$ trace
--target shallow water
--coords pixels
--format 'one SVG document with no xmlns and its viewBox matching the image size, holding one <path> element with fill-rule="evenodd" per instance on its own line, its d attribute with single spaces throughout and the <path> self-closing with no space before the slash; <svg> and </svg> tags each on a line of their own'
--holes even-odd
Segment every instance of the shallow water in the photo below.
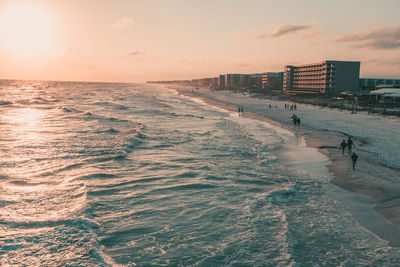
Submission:
<svg viewBox="0 0 400 267">
<path fill-rule="evenodd" d="M 272 125 L 244 118 L 179 95 L 175 91 L 147 85 L 51 82 L 0 81 L 0 264 L 33 265 L 151 265 L 192 265 L 209 266 L 232 265 L 246 266 L 375 265 L 391 266 L 400 264 L 399 251 L 359 225 L 339 202 L 329 197 L 326 190 L 330 177 L 324 166 L 327 160 L 324 156 L 305 147 L 302 139 Z"/>
</svg>

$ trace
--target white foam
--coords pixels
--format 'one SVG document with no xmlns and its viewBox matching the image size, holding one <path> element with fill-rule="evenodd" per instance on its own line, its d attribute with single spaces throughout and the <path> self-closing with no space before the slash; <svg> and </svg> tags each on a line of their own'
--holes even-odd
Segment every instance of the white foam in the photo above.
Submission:
<svg viewBox="0 0 400 267">
<path fill-rule="evenodd" d="M 230 119 L 238 123 L 245 128 L 248 133 L 256 140 L 261 142 L 266 145 L 270 145 L 274 142 L 281 141 L 281 147 L 272 153 L 280 159 L 280 163 L 281 163 L 299 171 L 302 173 L 306 173 L 323 180 L 327 182 L 331 181 L 331 176 L 327 168 L 327 166 L 330 162 L 327 156 L 324 155 L 314 148 L 307 147 L 306 142 L 304 137 L 296 134 L 288 130 L 269 123 L 247 118 L 240 116 L 235 113 L 231 113 Z"/>
</svg>

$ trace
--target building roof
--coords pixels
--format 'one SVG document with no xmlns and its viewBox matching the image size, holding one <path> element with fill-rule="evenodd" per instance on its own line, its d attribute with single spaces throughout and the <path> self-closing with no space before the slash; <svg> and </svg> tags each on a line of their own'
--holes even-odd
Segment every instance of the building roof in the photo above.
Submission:
<svg viewBox="0 0 400 267">
<path fill-rule="evenodd" d="M 331 60 L 323 60 L 325 61 L 312 63 L 297 65 L 286 65 L 286 67 L 297 67 L 295 68 L 302 67 L 309 67 L 313 65 L 320 65 L 332 63 L 356 63 L 360 64 L 360 61 L 347 61 Z"/>
<path fill-rule="evenodd" d="M 362 91 L 346 91 L 339 93 L 343 95 L 354 96 L 361 96 L 370 95 L 370 92 Z"/>
<path fill-rule="evenodd" d="M 386 97 L 391 97 L 400 98 L 400 88 L 380 88 L 382 89 L 375 90 L 370 92 L 371 95 L 382 95 Z"/>
</svg>

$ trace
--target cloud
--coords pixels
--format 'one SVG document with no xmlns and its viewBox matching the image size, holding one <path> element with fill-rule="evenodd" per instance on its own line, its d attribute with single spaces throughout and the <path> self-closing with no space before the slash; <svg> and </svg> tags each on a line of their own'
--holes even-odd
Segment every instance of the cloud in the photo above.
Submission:
<svg viewBox="0 0 400 267">
<path fill-rule="evenodd" d="M 133 19 L 129 17 L 121 17 L 121 18 L 115 21 L 112 25 L 114 28 L 121 29 L 127 28 L 133 24 Z"/>
<path fill-rule="evenodd" d="M 336 42 L 343 42 L 352 43 L 353 47 L 358 47 L 370 49 L 378 49 L 389 50 L 393 49 L 400 48 L 400 24 L 394 24 L 394 25 L 375 27 L 365 32 L 357 32 L 345 34 L 338 36 L 333 40 Z"/>
<path fill-rule="evenodd" d="M 273 37 L 280 37 L 282 36 L 291 34 L 308 29 L 309 29 L 315 26 L 315 24 L 311 23 L 312 24 L 302 25 L 283 24 L 277 26 L 273 31 L 271 35 Z"/>
<path fill-rule="evenodd" d="M 284 24 L 278 25 L 270 34 L 269 30 L 264 30 L 258 33 L 246 33 L 240 32 L 234 33 L 233 38 L 235 40 L 260 40 L 265 39 L 271 37 L 279 37 L 292 34 L 302 31 L 305 33 L 300 37 L 303 39 L 307 38 L 311 38 L 319 35 L 324 34 L 324 31 L 316 29 L 312 29 L 317 25 L 315 23 L 311 23 L 306 25 L 298 25 Z"/>
<path fill-rule="evenodd" d="M 131 52 L 127 55 L 131 56 L 144 55 L 145 53 L 146 52 L 136 50 Z"/>
<path fill-rule="evenodd" d="M 358 45 L 355 45 L 355 47 L 367 48 L 370 49 L 378 49 L 389 50 L 393 49 L 400 48 L 400 40 L 382 39 L 380 40 L 371 40 Z"/>
<path fill-rule="evenodd" d="M 260 33 L 262 34 L 254 34 L 249 37 L 252 39 L 257 39 L 261 40 L 259 39 L 264 39 L 268 37 L 269 37 L 269 35 L 265 33 Z"/>
<path fill-rule="evenodd" d="M 313 38 L 317 36 L 325 34 L 325 32 L 321 30 L 316 30 L 308 32 L 307 32 L 301 35 L 301 37 L 302 39 Z"/>
<path fill-rule="evenodd" d="M 373 58 L 364 60 L 363 63 L 367 63 L 376 65 L 387 66 L 400 66 L 400 57 L 396 57 L 394 58 Z"/>
</svg>

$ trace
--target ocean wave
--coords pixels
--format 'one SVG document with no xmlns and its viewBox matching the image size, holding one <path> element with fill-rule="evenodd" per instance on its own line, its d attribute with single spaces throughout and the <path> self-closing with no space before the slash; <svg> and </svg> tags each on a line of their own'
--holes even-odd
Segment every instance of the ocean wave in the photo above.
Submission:
<svg viewBox="0 0 400 267">
<path fill-rule="evenodd" d="M 158 228 L 160 227 L 146 226 L 139 227 L 131 226 L 123 230 L 111 231 L 108 234 L 101 238 L 100 242 L 106 246 L 111 247 L 115 245 L 115 244 L 124 243 L 131 241 L 129 238 L 133 236 L 140 235 L 144 235 L 156 232 L 160 229 Z"/>
<path fill-rule="evenodd" d="M 194 178 L 199 176 L 200 174 L 199 172 L 189 171 L 184 171 L 172 177 L 180 179 L 181 178 Z"/>
<path fill-rule="evenodd" d="M 82 217 L 78 217 L 73 219 L 65 219 L 43 220 L 37 221 L 33 220 L 27 221 L 10 221 L 0 220 L 0 225 L 7 225 L 8 230 L 12 232 L 12 229 L 32 229 L 50 227 L 56 227 L 73 225 L 77 226 L 78 225 L 82 225 L 86 228 L 96 229 L 100 226 L 96 221 L 86 218 Z"/>
<path fill-rule="evenodd" d="M 120 130 L 119 130 L 112 128 L 108 128 L 110 129 L 107 129 L 97 130 L 93 132 L 97 134 L 99 133 L 103 133 L 114 134 L 120 133 Z"/>
<path fill-rule="evenodd" d="M 144 143 L 142 142 L 144 141 L 140 140 L 140 137 L 134 136 L 126 138 L 124 144 L 122 144 L 123 150 L 127 153 L 131 153 L 134 149 Z"/>
<path fill-rule="evenodd" d="M 0 105 L 3 106 L 11 105 L 14 103 L 10 101 L 0 100 Z"/>
<path fill-rule="evenodd" d="M 90 120 L 94 120 L 111 122 L 124 123 L 131 123 L 136 124 L 136 123 L 129 120 L 116 118 L 114 117 L 110 117 L 99 115 L 94 114 L 91 112 L 86 112 L 85 114 L 84 112 L 84 117 L 81 119 Z"/>
<path fill-rule="evenodd" d="M 114 179 L 120 177 L 117 175 L 106 173 L 92 173 L 94 174 L 83 175 L 85 176 L 81 176 L 78 178 L 84 180 L 99 179 Z"/>
<path fill-rule="evenodd" d="M 47 169 L 42 168 L 42 171 L 38 172 L 38 175 L 44 177 L 49 176 L 56 175 L 63 172 L 67 172 L 72 170 L 81 168 L 84 164 L 80 162 L 79 163 L 75 163 L 67 164 L 62 166 L 56 165 L 57 166 L 52 166 Z M 48 158 L 38 158 L 40 159 L 36 159 L 36 161 L 46 161 L 50 159 Z M 53 181 L 56 182 L 58 181 Z"/>
<path fill-rule="evenodd" d="M 102 253 L 102 248 L 95 232 L 99 228 L 99 224 L 92 220 L 84 218 L 66 220 L 57 222 L 44 222 L 27 224 L 21 223 L 4 226 L 0 231 L 5 246 L 2 246 L 2 256 L 0 259 L 0 266 L 16 265 L 21 266 L 87 266 L 105 266 L 114 262 Z"/>
<path fill-rule="evenodd" d="M 277 202 L 278 201 L 284 200 L 286 201 L 287 199 L 292 197 L 297 193 L 298 189 L 298 185 L 294 183 L 288 183 L 280 187 L 275 189 L 269 192 L 269 198 L 273 201 Z"/>
<path fill-rule="evenodd" d="M 33 98 L 31 103 L 36 104 L 40 104 L 38 105 L 45 104 L 61 102 L 61 100 L 57 99 L 48 99 L 40 97 L 35 97 Z"/>
<path fill-rule="evenodd" d="M 183 113 L 178 113 L 169 109 L 153 109 L 151 110 L 143 109 L 138 112 L 140 114 L 151 114 L 155 115 L 164 116 L 175 118 L 189 118 L 204 119 L 204 116 L 191 114 Z"/>
<path fill-rule="evenodd" d="M 119 153 L 111 153 L 107 155 L 103 155 L 95 157 L 91 157 L 85 161 L 99 163 L 110 161 L 114 161 L 125 160 L 127 156 L 127 153 L 121 152 L 117 152 Z"/>
<path fill-rule="evenodd" d="M 83 112 L 75 108 L 69 107 L 59 107 L 59 110 L 60 108 L 63 112 L 67 112 L 69 113 L 71 112 L 75 113 L 79 113 Z"/>
<path fill-rule="evenodd" d="M 108 185 L 103 186 L 106 187 L 122 187 L 129 186 L 133 185 L 134 186 L 150 184 L 164 180 L 165 180 L 165 177 L 155 177 L 137 178 L 136 177 L 133 179 L 128 181 L 124 181 L 115 183 Z M 111 176 L 110 178 L 116 178 L 121 176 L 114 175 L 116 176 L 114 177 Z M 103 179 L 103 177 L 99 177 L 102 179 Z"/>
<path fill-rule="evenodd" d="M 119 188 L 113 188 L 103 189 L 95 188 L 97 189 L 92 189 L 92 190 L 88 192 L 88 195 L 92 197 L 95 196 L 102 196 L 109 195 L 109 196 L 121 194 L 121 191 L 124 191 Z"/>
<path fill-rule="evenodd" d="M 104 106 L 110 106 L 120 110 L 125 110 L 129 109 L 129 107 L 125 105 L 113 102 L 105 101 L 100 101 L 92 103 L 95 105 Z"/>
<path fill-rule="evenodd" d="M 3 187 L 8 190 L 2 192 L 2 197 L 6 199 L 13 200 L 13 203 L 5 206 L 0 209 L 0 223 L 4 223 L 10 226 L 18 224 L 31 225 L 35 224 L 37 225 L 58 224 L 71 219 L 75 219 L 79 218 L 86 207 L 87 201 L 86 195 L 87 189 L 84 184 L 73 184 L 69 185 L 63 184 L 58 185 L 56 184 L 27 182 L 25 183 L 16 183 L 12 181 Z"/>
<path fill-rule="evenodd" d="M 185 190 L 183 191 L 190 190 L 195 190 L 195 191 L 199 190 L 203 190 L 215 188 L 218 186 L 210 184 L 202 183 L 191 183 L 189 184 L 183 184 L 179 185 L 167 186 L 159 188 L 152 190 L 151 194 L 152 193 L 156 193 L 158 194 L 161 192 L 169 191 L 171 190 L 176 191 Z"/>
<path fill-rule="evenodd" d="M 340 203 L 328 198 L 325 191 L 327 184 L 316 175 L 301 171 L 296 167 L 284 165 L 285 159 L 270 151 L 281 148 L 284 133 L 270 131 L 267 124 L 249 122 L 245 125 L 241 122 L 246 117 L 238 117 L 236 121 L 227 120 L 228 113 L 218 112 L 206 105 L 179 98 L 168 91 L 152 91 L 140 86 L 130 92 L 113 87 L 109 84 L 61 83 L 45 91 L 24 92 L 10 102 L 23 98 L 48 104 L 38 104 L 32 108 L 52 107 L 57 110 L 44 111 L 34 120 L 19 124 L 3 119 L 7 127 L 0 138 L 3 153 L 0 159 L 0 233 L 2 244 L 0 265 L 57 266 L 103 266 L 116 264 L 209 266 L 244 265 L 292 266 L 297 265 L 352 265 L 356 264 L 398 266 L 398 255 L 354 221 Z M 0 99 L 9 100 L 1 94 L 12 92 L 1 89 Z M 52 104 L 51 99 L 62 99 L 61 103 Z M 14 102 L 12 110 L 21 108 Z"/>
<path fill-rule="evenodd" d="M 191 114 L 183 114 L 172 112 L 170 113 L 168 113 L 172 116 L 176 117 L 180 117 L 195 118 L 204 119 L 204 116 L 195 115 Z"/>
</svg>

